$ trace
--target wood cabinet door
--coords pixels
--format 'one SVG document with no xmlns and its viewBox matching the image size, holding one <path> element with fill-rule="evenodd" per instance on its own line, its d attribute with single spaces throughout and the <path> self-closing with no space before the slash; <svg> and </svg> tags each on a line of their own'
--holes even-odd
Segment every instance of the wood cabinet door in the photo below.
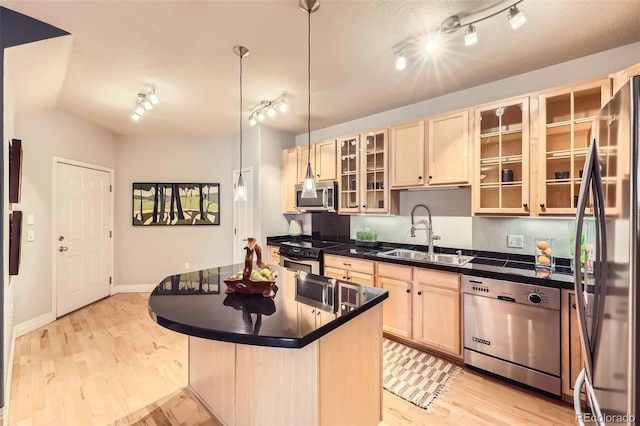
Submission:
<svg viewBox="0 0 640 426">
<path fill-rule="evenodd" d="M 425 144 L 424 121 L 419 121 L 391 127 L 391 133 L 389 150 L 390 188 L 419 187 L 424 186 L 425 182 Z"/>
<path fill-rule="evenodd" d="M 469 119 L 468 110 L 433 117 L 428 120 L 428 168 L 427 185 L 464 184 L 469 184 Z"/>
<path fill-rule="evenodd" d="M 310 156 L 309 155 L 309 149 L 308 145 L 302 145 L 297 147 L 297 183 L 303 183 L 306 176 L 306 171 L 308 163 L 310 162 L 313 174 L 318 174 L 315 166 L 316 160 L 316 154 L 315 147 L 312 143 L 311 147 Z"/>
<path fill-rule="evenodd" d="M 374 286 L 375 284 L 374 276 L 372 275 L 355 271 L 348 271 L 348 281 L 354 283 L 363 285 Z"/>
<path fill-rule="evenodd" d="M 411 324 L 411 283 L 384 277 L 378 277 L 378 286 L 388 291 L 389 295 L 388 299 L 383 302 L 383 331 L 402 337 L 410 339 L 412 335 Z"/>
<path fill-rule="evenodd" d="M 473 175 L 473 214 L 489 214 L 498 213 L 502 214 L 529 215 L 530 199 L 529 185 L 532 178 L 530 173 L 529 158 L 530 148 L 536 150 L 531 144 L 529 123 L 530 119 L 529 98 L 522 98 L 514 100 L 498 102 L 478 107 L 475 112 L 475 128 L 474 147 L 475 165 Z"/>
<path fill-rule="evenodd" d="M 596 116 L 611 97 L 611 85 L 609 79 L 602 79 L 591 82 L 550 91 L 539 96 L 539 119 L 538 130 L 540 143 L 538 156 L 537 179 L 537 203 L 533 206 L 539 215 L 575 215 L 577 199 L 582 181 L 581 172 L 584 168 L 589 145 L 590 145 L 589 134 Z M 616 176 L 606 175 L 603 179 L 605 193 L 615 193 L 617 183 Z M 607 213 L 614 213 L 617 207 L 615 196 L 605 196 Z M 609 172 L 618 168 L 612 163 L 606 168 Z M 618 155 L 612 155 L 611 160 L 616 161 Z"/>
<path fill-rule="evenodd" d="M 336 141 L 333 139 L 314 144 L 315 148 L 315 165 L 314 172 L 318 181 L 335 180 L 337 179 L 336 168 Z"/>
<path fill-rule="evenodd" d="M 460 292 L 445 290 L 422 284 L 416 284 L 413 293 L 413 338 L 416 342 L 459 357 L 462 355 L 461 350 Z"/>
<path fill-rule="evenodd" d="M 302 303 L 298 303 L 298 334 L 307 334 L 311 332 L 316 329 L 316 318 L 318 309 Z"/>
<path fill-rule="evenodd" d="M 279 248 L 278 246 L 268 246 L 268 263 L 271 265 L 279 265 L 280 261 Z"/>
<path fill-rule="evenodd" d="M 357 213 L 361 212 L 360 187 L 360 135 L 353 135 L 338 139 L 336 143 L 338 174 L 338 183 L 339 199 L 338 212 L 342 214 Z"/>
<path fill-rule="evenodd" d="M 283 150 L 282 169 L 282 209 L 283 213 L 296 213 L 295 206 L 295 186 L 298 182 L 297 178 L 298 170 L 298 151 L 296 147 Z"/>
<path fill-rule="evenodd" d="M 324 276 L 335 279 L 341 280 L 345 280 L 349 277 L 347 277 L 347 272 L 343 269 L 337 268 L 330 266 L 326 266 L 325 264 L 324 271 Z"/>
</svg>

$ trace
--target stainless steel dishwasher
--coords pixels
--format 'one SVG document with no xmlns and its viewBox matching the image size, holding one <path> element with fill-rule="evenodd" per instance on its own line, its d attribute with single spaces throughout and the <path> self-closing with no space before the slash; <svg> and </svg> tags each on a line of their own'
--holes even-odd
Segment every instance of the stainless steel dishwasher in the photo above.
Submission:
<svg viewBox="0 0 640 426">
<path fill-rule="evenodd" d="M 556 395 L 561 395 L 560 289 L 492 279 L 464 276 L 464 363 L 469 365 Z"/>
</svg>

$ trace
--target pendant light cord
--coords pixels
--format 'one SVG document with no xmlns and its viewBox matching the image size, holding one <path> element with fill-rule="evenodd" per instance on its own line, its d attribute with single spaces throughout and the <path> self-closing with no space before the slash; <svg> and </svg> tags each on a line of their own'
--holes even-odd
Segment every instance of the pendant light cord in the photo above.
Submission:
<svg viewBox="0 0 640 426">
<path fill-rule="evenodd" d="M 243 58 L 241 53 L 240 55 L 240 85 L 239 83 L 240 89 L 240 112 L 239 117 L 240 117 L 239 121 L 240 137 L 240 171 L 239 176 L 242 177 L 242 156 L 243 146 L 242 123 L 243 99 L 242 74 L 243 76 Z"/>
<path fill-rule="evenodd" d="M 311 56 L 310 52 L 311 46 L 311 6 L 308 9 L 308 117 L 307 121 L 308 133 L 308 165 L 310 165 L 310 126 L 311 116 L 310 118 L 311 110 L 311 91 L 310 87 L 311 79 L 311 74 L 310 70 L 311 66 Z"/>
</svg>

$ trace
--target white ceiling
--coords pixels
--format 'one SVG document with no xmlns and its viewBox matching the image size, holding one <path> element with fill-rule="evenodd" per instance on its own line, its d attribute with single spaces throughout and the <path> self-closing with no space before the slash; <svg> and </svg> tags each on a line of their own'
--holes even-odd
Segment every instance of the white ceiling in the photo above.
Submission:
<svg viewBox="0 0 640 426">
<path fill-rule="evenodd" d="M 66 30 L 73 36 L 14 49 L 11 62 L 18 113 L 52 105 L 121 135 L 163 135 L 223 136 L 239 132 L 239 59 L 231 50 L 238 43 L 249 48 L 251 54 L 244 59 L 244 119 L 253 106 L 285 94 L 290 109 L 263 124 L 298 135 L 307 131 L 307 15 L 297 6 L 297 0 L 171 1 L 48 1 L 0 0 L 0 5 Z M 504 12 L 475 25 L 480 39 L 474 47 L 463 46 L 464 28 L 443 37 L 441 49 L 430 59 L 420 51 L 413 51 L 407 70 L 400 72 L 394 69 L 394 53 L 403 41 L 436 33 L 445 17 L 459 15 L 463 24 L 508 6 L 514 2 L 494 0 L 321 0 L 320 10 L 311 16 L 311 50 L 312 130 L 325 127 L 631 43 L 640 41 L 640 0 L 525 0 L 518 5 L 528 20 L 519 30 L 511 30 Z M 138 92 L 148 92 L 155 84 L 161 103 L 136 123 L 130 119 Z"/>
</svg>

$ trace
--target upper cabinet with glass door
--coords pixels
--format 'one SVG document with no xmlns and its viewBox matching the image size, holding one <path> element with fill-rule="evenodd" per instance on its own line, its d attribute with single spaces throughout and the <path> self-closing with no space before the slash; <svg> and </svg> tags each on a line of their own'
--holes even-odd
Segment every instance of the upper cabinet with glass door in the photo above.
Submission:
<svg viewBox="0 0 640 426">
<path fill-rule="evenodd" d="M 506 214 L 529 215 L 529 97 L 477 107 L 475 113 L 475 150 L 476 161 L 474 171 L 473 198 L 474 214 Z"/>
<path fill-rule="evenodd" d="M 360 135 L 353 135 L 337 139 L 337 146 L 338 181 L 339 199 L 339 213 L 359 213 L 360 209 L 359 183 L 360 167 L 359 161 Z"/>
<path fill-rule="evenodd" d="M 398 193 L 394 191 L 392 195 L 388 183 L 388 129 L 382 129 L 361 134 L 360 138 L 361 148 L 361 174 L 360 174 L 362 185 L 360 185 L 361 203 L 361 212 L 366 213 L 397 213 L 398 201 Z"/>
<path fill-rule="evenodd" d="M 610 98 L 611 94 L 611 87 L 609 78 L 600 80 L 568 88 L 560 89 L 539 95 L 539 129 L 540 139 L 538 177 L 538 201 L 536 207 L 538 214 L 575 214 L 582 176 L 589 143 L 589 133 L 595 117 Z"/>
</svg>

